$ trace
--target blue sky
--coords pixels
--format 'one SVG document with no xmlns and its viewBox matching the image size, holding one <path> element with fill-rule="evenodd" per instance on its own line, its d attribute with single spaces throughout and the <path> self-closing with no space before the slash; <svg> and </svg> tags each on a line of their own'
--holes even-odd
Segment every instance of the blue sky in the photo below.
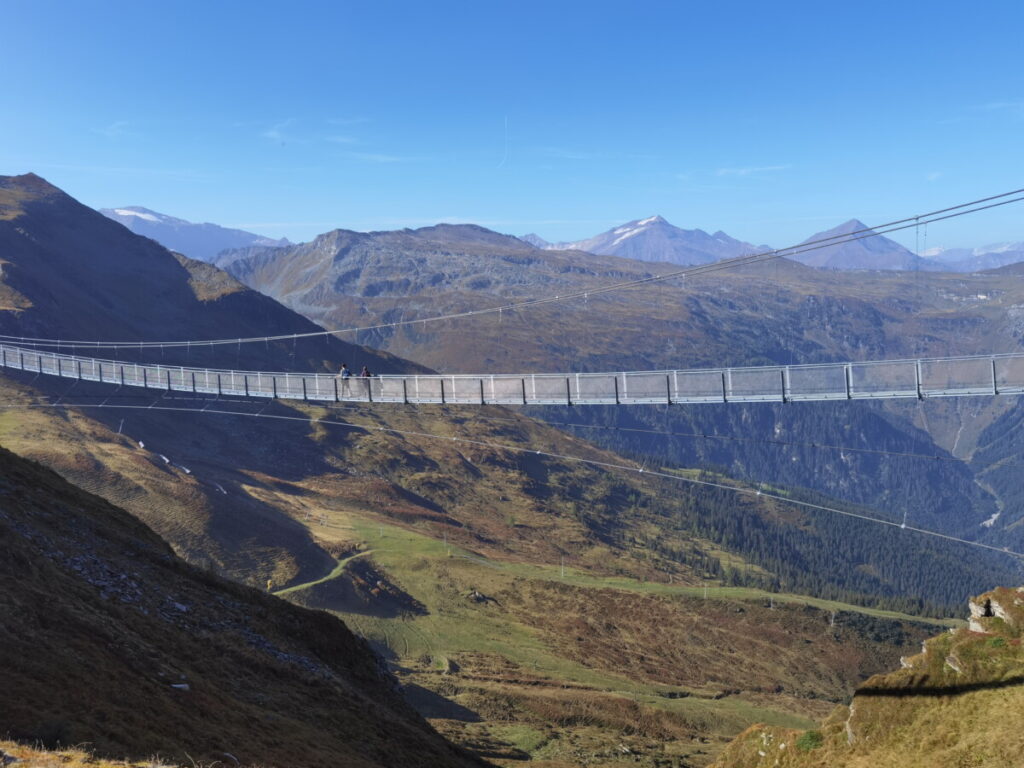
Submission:
<svg viewBox="0 0 1024 768">
<path fill-rule="evenodd" d="M 1024 186 L 1024 64 L 1020 59 L 1024 4 L 1017 2 L 702 3 L 448 2 L 95 2 L 2 0 L 5 104 L 0 109 L 0 174 L 37 172 L 90 206 L 142 205 L 173 215 L 302 240 L 333 228 L 384 229 L 466 220 L 516 235 L 533 231 L 551 240 L 578 239 L 656 212 L 681 227 L 724 231 L 743 239 L 782 247 L 855 216 L 870 224 Z M 1019 206 L 931 227 L 926 244 L 953 247 L 1024 239 L 1024 209 Z"/>
</svg>

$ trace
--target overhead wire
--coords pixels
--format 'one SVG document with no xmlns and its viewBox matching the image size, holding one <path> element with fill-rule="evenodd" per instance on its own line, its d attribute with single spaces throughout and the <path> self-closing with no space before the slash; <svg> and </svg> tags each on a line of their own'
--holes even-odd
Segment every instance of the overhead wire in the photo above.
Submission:
<svg viewBox="0 0 1024 768">
<path fill-rule="evenodd" d="M 779 447 L 833 451 L 958 464 L 968 464 L 969 459 L 948 455 L 858 447 L 837 444 L 731 435 L 714 432 L 689 432 L 550 420 L 537 417 L 545 425 L 565 429 L 586 429 L 705 440 L 748 443 Z M 169 401 L 179 400 L 257 405 L 268 405 L 276 401 L 225 395 L 190 395 L 183 393 L 165 393 L 163 398 Z M 346 411 L 365 414 L 371 404 L 317 403 L 316 407 L 323 407 L 331 411 Z M 479 407 L 474 406 L 468 422 L 520 423 L 520 419 L 481 415 Z M 118 394 L 93 396 L 107 400 L 129 400 L 145 397 L 140 393 Z M 1010 461 L 1000 461 L 998 467 L 1024 467 L 1024 462 Z M 438 404 L 433 404 L 445 410 L 467 407 L 459 404 Z M 387 405 L 403 406 L 399 402 Z"/>
<path fill-rule="evenodd" d="M 771 499 L 778 502 L 838 515 L 908 531 L 1023 559 L 1024 553 L 898 522 L 853 511 L 793 498 L 761 489 L 746 488 L 712 480 L 688 477 L 677 473 L 651 469 L 550 451 L 456 436 L 438 435 L 428 432 L 375 425 L 358 425 L 312 416 L 305 417 L 205 408 L 185 408 L 157 405 L 61 404 L 0 403 L 0 409 L 49 407 L 102 408 L 199 413 L 238 416 L 326 425 L 371 433 L 375 432 L 450 442 L 497 450 L 536 455 L 558 460 L 574 462 L 607 469 L 656 477 L 701 487 L 708 487 L 744 495 Z"/>
<path fill-rule="evenodd" d="M 70 340 L 0 334 L 0 339 L 46 346 L 86 347 L 100 349 L 123 348 L 181 347 L 195 343 L 209 346 L 290 340 L 346 334 L 474 317 L 585 298 L 689 276 L 702 275 L 743 266 L 748 266 L 916 227 L 1014 203 L 1024 201 L 1024 188 L 1014 190 L 875 226 L 805 242 L 794 246 L 722 260 L 603 286 L 599 286 L 541 298 L 515 301 L 492 307 L 348 328 L 241 338 L 150 341 L 124 341 Z"/>
<path fill-rule="evenodd" d="M 550 420 L 537 417 L 550 426 L 571 429 L 587 429 L 710 440 L 741 442 L 795 448 L 804 448 L 895 457 L 902 457 L 953 463 L 968 463 L 968 459 L 937 454 L 854 447 L 836 444 L 730 435 L 713 432 L 686 432 L 614 425 L 591 424 Z M 514 423 L 516 419 L 496 417 L 479 416 L 475 420 Z M 1002 462 L 999 466 L 1024 466 L 1024 462 Z"/>
</svg>

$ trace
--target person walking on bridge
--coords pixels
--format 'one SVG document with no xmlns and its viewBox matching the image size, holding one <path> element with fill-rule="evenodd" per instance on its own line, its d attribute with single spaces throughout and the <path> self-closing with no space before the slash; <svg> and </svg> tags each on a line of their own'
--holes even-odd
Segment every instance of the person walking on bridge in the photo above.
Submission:
<svg viewBox="0 0 1024 768">
<path fill-rule="evenodd" d="M 372 400 L 371 389 L 371 380 L 372 374 L 366 365 L 364 365 L 361 370 L 360 375 L 359 373 L 360 378 L 365 379 L 366 393 L 367 398 Z"/>
<path fill-rule="evenodd" d="M 341 392 L 342 396 L 351 396 L 350 385 L 351 387 L 350 380 L 352 374 L 346 363 L 342 363 L 338 376 L 341 380 Z"/>
</svg>

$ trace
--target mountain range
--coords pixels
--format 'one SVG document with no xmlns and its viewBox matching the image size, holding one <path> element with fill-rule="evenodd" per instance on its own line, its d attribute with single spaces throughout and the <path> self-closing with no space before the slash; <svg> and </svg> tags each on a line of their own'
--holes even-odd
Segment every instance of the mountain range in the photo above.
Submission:
<svg viewBox="0 0 1024 768">
<path fill-rule="evenodd" d="M 804 728 L 866 676 L 892 664 L 924 631 L 908 617 L 821 599 L 827 597 L 916 611 L 941 611 L 967 589 L 1015 575 L 998 555 L 975 558 L 925 539 L 885 536 L 880 529 L 651 476 L 610 470 L 605 465 L 643 466 L 508 408 L 322 406 L 173 397 L 7 372 L 1 378 L 0 442 L 144 520 L 191 563 L 337 616 L 392 662 L 410 701 L 444 735 L 481 756 L 510 761 L 536 756 L 559 768 L 600 760 L 621 743 L 649 767 L 677 758 L 700 766 L 728 738 L 757 720 Z M 314 331 L 317 326 L 210 265 L 173 254 L 83 206 L 36 176 L 0 179 L 0 320 L 6 333 L 80 339 L 203 339 Z M 251 248 L 230 262 L 242 273 L 276 279 L 309 307 L 333 307 L 369 318 L 472 304 L 649 274 L 650 264 L 596 255 L 581 269 L 578 252 L 541 251 L 479 227 L 441 226 L 395 233 L 330 233 L 302 247 L 287 276 L 288 249 Z M 491 356 L 516 365 L 668 358 L 672 353 L 648 338 L 668 328 L 671 340 L 714 357 L 731 348 L 735 360 L 755 354 L 756 330 L 715 326 L 737 312 L 750 319 L 764 316 L 750 291 L 777 274 L 797 281 L 798 289 L 771 297 L 770 339 L 808 310 L 796 299 L 829 275 L 782 261 L 727 281 L 596 301 L 460 327 L 363 336 L 461 366 Z M 332 370 L 341 361 L 368 361 L 376 370 L 427 370 L 424 364 L 324 337 L 301 341 L 116 351 L 117 358 L 283 370 Z M 934 450 L 926 435 L 891 415 L 860 408 L 838 425 L 833 411 L 769 408 L 706 412 L 713 427 L 784 436 L 809 432 L 838 444 L 881 443 L 896 450 Z M 657 461 L 686 478 L 715 478 L 749 488 L 778 456 L 767 444 L 745 453 L 728 447 L 730 461 L 688 460 L 682 437 L 677 444 L 626 446 L 643 462 Z M 958 507 L 967 531 L 991 515 L 962 465 L 941 463 L 914 478 L 915 511 L 945 519 L 943 503 Z M 824 454 L 807 446 L 782 453 L 782 478 L 897 476 L 903 469 L 870 454 Z M 900 319 L 864 318 L 863 296 L 823 297 L 822 324 L 839 323 L 852 307 L 860 318 L 837 329 L 852 345 L 866 342 Z M 683 412 L 624 410 L 635 428 L 682 431 Z M 834 340 L 829 347 L 804 346 L 800 354 L 841 354 L 845 348 Z M 796 498 L 843 504 L 791 486 Z M 591 458 L 604 468 L 557 457 Z M 521 449 L 541 445 L 551 456 Z"/>
<path fill-rule="evenodd" d="M 868 675 L 889 667 L 927 632 L 919 623 L 876 607 L 942 614 L 965 595 L 1017 577 L 1012 562 L 870 525 L 645 474 L 613 471 L 606 465 L 659 466 L 678 476 L 753 487 L 766 482 L 795 498 L 884 517 L 909 512 L 912 523 L 997 542 L 1012 541 L 1016 513 L 1013 435 L 1020 417 L 1003 399 L 884 408 L 869 403 L 529 411 L 550 425 L 504 408 L 315 405 L 173 397 L 7 372 L 0 379 L 0 442 L 144 520 L 192 563 L 338 617 L 392 663 L 410 702 L 443 735 L 482 757 L 503 761 L 542 758 L 560 768 L 606 759 L 610 745 L 623 745 L 645 765 L 707 762 L 727 739 L 756 721 L 807 728 Z M 0 179 L 0 327 L 6 333 L 80 339 L 222 339 L 316 330 L 316 324 L 242 284 L 266 281 L 315 322 L 361 325 L 617 282 L 653 274 L 654 265 L 618 257 L 543 250 L 477 226 L 449 225 L 383 233 L 331 232 L 305 245 L 227 252 L 219 257 L 237 277 L 169 251 L 88 209 L 36 176 Z M 781 261 L 676 286 L 660 285 L 476 320 L 355 333 L 352 340 L 390 348 L 392 354 L 322 336 L 296 341 L 109 352 L 119 358 L 279 370 L 332 370 L 343 360 L 385 371 L 591 368 L 716 361 L 813 360 L 904 351 L 921 336 L 936 346 L 1013 344 L 1014 267 L 1001 276 L 923 274 L 915 291 L 898 272 L 845 275 Z M 879 454 L 878 449 L 939 458 L 928 461 Z M 598 467 L 555 456 L 590 458 Z"/>
<path fill-rule="evenodd" d="M 930 268 L 943 269 L 959 272 L 970 272 L 993 269 L 1024 261 L 1024 242 L 1009 242 L 985 246 L 972 249 L 964 248 L 946 249 L 940 248 L 928 249 L 922 254 L 928 261 Z"/>
<path fill-rule="evenodd" d="M 721 231 L 710 234 L 700 229 L 687 230 L 672 225 L 661 216 L 657 215 L 625 223 L 600 234 L 579 241 L 551 243 L 533 232 L 516 239 L 538 249 L 581 251 L 598 255 L 617 256 L 634 260 L 689 265 L 697 265 L 772 250 L 768 245 L 753 245 L 736 239 Z M 810 266 L 835 270 L 923 270 L 969 272 L 995 268 L 1024 260 L 1024 242 L 1003 243 L 977 248 L 931 249 L 918 256 L 900 244 L 881 235 L 863 239 L 811 250 L 790 258 Z M 124 225 L 134 232 L 151 238 L 172 250 L 202 261 L 224 265 L 218 258 L 222 252 L 257 247 L 280 247 L 292 244 L 286 239 L 275 240 L 249 232 L 208 223 L 197 224 L 138 206 L 98 209 L 106 216 Z M 814 234 L 800 245 L 855 232 L 870 232 L 868 226 L 855 218 L 830 229 Z M 508 243 L 509 236 L 490 233 Z"/>
<path fill-rule="evenodd" d="M 253 245 L 283 246 L 290 244 L 287 239 L 272 239 L 239 229 L 226 228 L 212 223 L 195 223 L 163 214 L 140 206 L 124 206 L 126 207 L 98 209 L 103 215 L 122 224 L 135 233 L 155 240 L 171 250 L 201 261 L 211 262 L 218 253 L 226 249 L 247 247 Z"/>
</svg>

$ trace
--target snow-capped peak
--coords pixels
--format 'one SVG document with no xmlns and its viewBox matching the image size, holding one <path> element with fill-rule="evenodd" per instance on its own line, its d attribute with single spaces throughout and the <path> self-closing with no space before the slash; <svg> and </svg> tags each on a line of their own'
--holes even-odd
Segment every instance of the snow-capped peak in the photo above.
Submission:
<svg viewBox="0 0 1024 768">
<path fill-rule="evenodd" d="M 661 223 L 666 221 L 659 215 L 656 215 L 636 222 L 637 226 L 644 226 L 655 223 Z"/>
<path fill-rule="evenodd" d="M 114 213 L 121 216 L 132 216 L 153 222 L 159 222 L 163 219 L 151 212 L 124 208 L 120 208 L 118 209 L 114 209 Z"/>
</svg>

